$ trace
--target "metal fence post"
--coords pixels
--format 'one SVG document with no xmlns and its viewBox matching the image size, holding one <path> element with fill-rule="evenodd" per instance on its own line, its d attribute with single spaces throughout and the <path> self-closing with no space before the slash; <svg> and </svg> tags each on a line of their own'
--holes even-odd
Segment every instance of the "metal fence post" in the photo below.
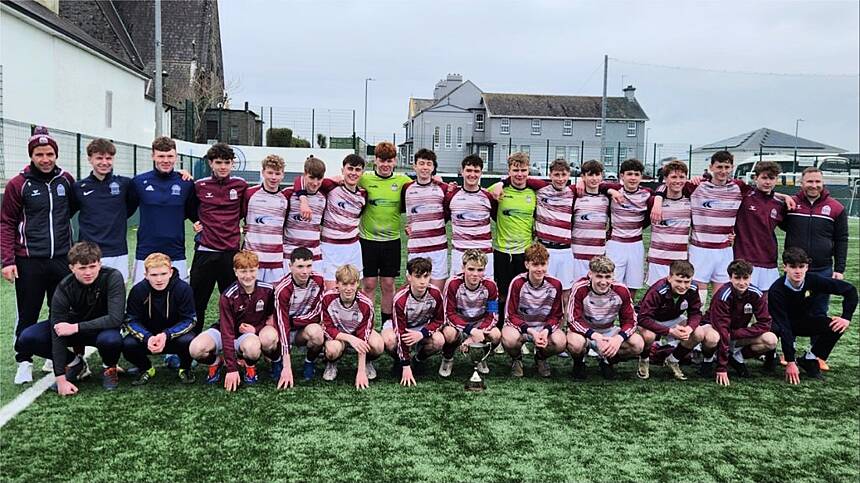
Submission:
<svg viewBox="0 0 860 483">
<path fill-rule="evenodd" d="M 653 153 L 652 170 L 652 174 L 656 179 L 657 175 L 656 165 L 657 157 L 657 150 L 656 152 L 657 147 L 657 143 L 655 141 L 653 148 Z"/>
<path fill-rule="evenodd" d="M 616 159 L 616 174 L 620 180 L 620 175 L 621 153 L 620 149 L 621 147 L 621 143 L 620 140 L 617 144 Z"/>
<path fill-rule="evenodd" d="M 76 157 L 77 179 L 80 180 L 81 178 L 81 151 L 82 137 L 80 133 L 76 133 L 76 140 L 77 150 Z"/>
<path fill-rule="evenodd" d="M 584 140 L 582 140 L 580 146 L 579 161 L 580 171 L 584 160 Z"/>
<path fill-rule="evenodd" d="M 315 146 L 315 109 L 312 109 L 311 130 L 311 147 L 314 148 Z"/>
<path fill-rule="evenodd" d="M 545 173 L 548 173 L 549 168 L 550 150 L 550 141 L 548 138 L 546 141 L 546 154 L 545 169 Z"/>
<path fill-rule="evenodd" d="M 135 177 L 138 173 L 137 168 L 137 146 L 135 143 L 133 146 L 133 174 Z"/>
</svg>

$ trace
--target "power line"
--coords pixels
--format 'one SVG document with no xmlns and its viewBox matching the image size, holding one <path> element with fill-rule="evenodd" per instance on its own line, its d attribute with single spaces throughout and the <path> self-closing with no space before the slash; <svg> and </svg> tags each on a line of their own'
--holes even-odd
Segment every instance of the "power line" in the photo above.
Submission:
<svg viewBox="0 0 860 483">
<path fill-rule="evenodd" d="M 718 69 L 684 66 L 677 66 L 633 61 L 615 58 L 609 58 L 619 63 L 653 67 L 676 70 L 698 71 L 703 72 L 760 76 L 789 77 L 812 77 L 835 78 L 853 78 L 860 77 L 860 73 L 850 74 L 829 74 L 807 73 L 794 73 L 764 72 Z"/>
</svg>

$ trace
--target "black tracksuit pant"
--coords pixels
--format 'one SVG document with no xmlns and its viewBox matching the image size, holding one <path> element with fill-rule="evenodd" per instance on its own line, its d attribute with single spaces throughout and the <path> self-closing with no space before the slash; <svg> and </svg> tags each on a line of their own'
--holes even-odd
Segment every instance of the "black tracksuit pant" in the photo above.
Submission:
<svg viewBox="0 0 860 483">
<path fill-rule="evenodd" d="M 44 302 L 47 295 L 47 303 L 49 308 L 55 290 L 60 281 L 71 272 L 65 256 L 52 258 L 40 258 L 16 257 L 16 264 L 18 272 L 18 278 L 15 282 L 15 287 L 17 307 L 17 319 L 15 329 L 16 340 L 25 329 L 37 323 Z M 27 353 L 16 353 L 16 362 L 32 361 L 32 355 Z"/>
</svg>

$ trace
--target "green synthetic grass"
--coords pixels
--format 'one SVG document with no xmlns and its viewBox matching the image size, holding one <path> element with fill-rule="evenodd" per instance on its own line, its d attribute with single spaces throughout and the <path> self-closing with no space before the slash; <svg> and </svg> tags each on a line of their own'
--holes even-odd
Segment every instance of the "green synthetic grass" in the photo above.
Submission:
<svg viewBox="0 0 860 483">
<path fill-rule="evenodd" d="M 115 393 L 102 392 L 98 378 L 81 383 L 79 395 L 66 399 L 49 392 L 0 430 L 0 480 L 38 481 L 299 480 L 467 481 L 528 480 L 797 481 L 812 480 L 857 481 L 860 464 L 860 359 L 857 318 L 833 353 L 826 382 L 803 380 L 800 386 L 790 387 L 778 376 L 761 375 L 758 362 L 751 362 L 752 380 L 733 379 L 728 389 L 694 376 L 680 383 L 659 367 L 653 367 L 650 381 L 638 381 L 632 361 L 619 365 L 620 381 L 603 382 L 591 362 L 588 382 L 570 382 L 568 360 L 553 359 L 553 377 L 539 380 L 528 358 L 523 380 L 510 379 L 507 357 L 493 356 L 485 394 L 466 393 L 462 386 L 472 371 L 460 356 L 449 381 L 437 376 L 438 358 L 433 358 L 415 388 L 400 388 L 389 374 L 390 360 L 386 355 L 377 364 L 380 376 L 366 392 L 353 389 L 354 359 L 341 362 L 338 380 L 327 384 L 320 378 L 286 392 L 277 392 L 262 366 L 259 385 L 229 395 L 220 387 L 180 386 L 174 372 L 160 367 L 151 385 L 133 389 L 126 377 Z M 5 343 L 0 358 L 2 402 L 8 401 L 15 366 Z M 852 219 L 848 279 L 858 283 L 858 223 Z M 4 306 L 0 337 L 11 337 L 10 288 L 4 282 L 0 294 Z M 294 375 L 300 380 L 302 354 L 293 354 Z M 213 296 L 206 320 L 212 320 L 218 310 Z"/>
</svg>

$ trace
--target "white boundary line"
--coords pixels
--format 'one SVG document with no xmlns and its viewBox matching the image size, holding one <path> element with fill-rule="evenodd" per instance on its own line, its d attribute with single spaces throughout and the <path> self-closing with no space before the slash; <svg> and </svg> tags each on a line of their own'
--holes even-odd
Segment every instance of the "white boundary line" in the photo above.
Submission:
<svg viewBox="0 0 860 483">
<path fill-rule="evenodd" d="M 27 389 L 10 402 L 0 408 L 0 428 L 6 425 L 13 418 L 24 410 L 30 405 L 56 381 L 53 372 L 44 376 L 36 381 Z M 85 351 L 85 358 L 88 358 L 97 350 L 93 347 L 87 347 Z"/>
</svg>

